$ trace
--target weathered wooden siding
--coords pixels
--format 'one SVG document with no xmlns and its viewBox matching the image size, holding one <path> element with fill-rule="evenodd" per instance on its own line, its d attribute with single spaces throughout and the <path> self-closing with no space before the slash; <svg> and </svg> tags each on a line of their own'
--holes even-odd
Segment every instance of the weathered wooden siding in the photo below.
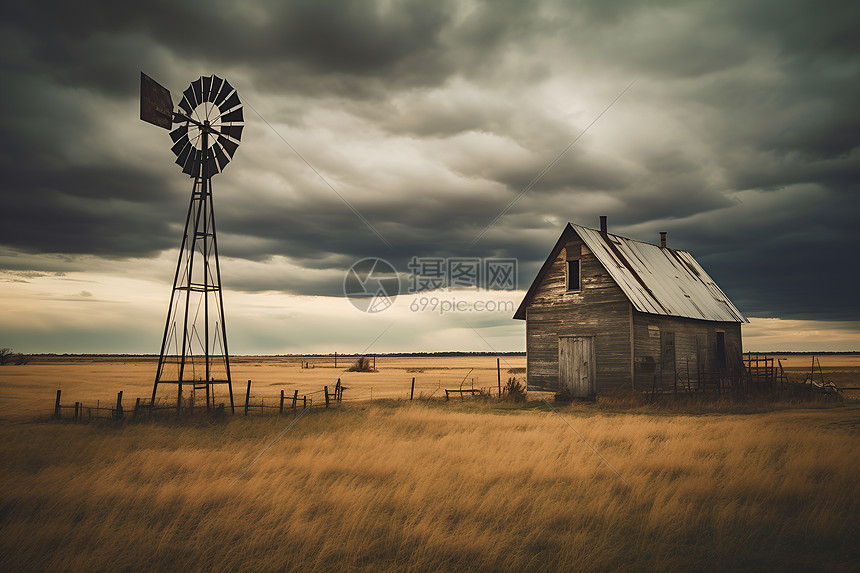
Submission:
<svg viewBox="0 0 860 573">
<path fill-rule="evenodd" d="M 709 381 L 718 373 L 717 342 L 717 332 L 724 332 L 727 353 L 735 348 L 742 353 L 741 328 L 739 323 L 702 321 L 693 319 L 646 314 L 634 311 L 633 318 L 635 386 L 636 390 L 649 390 L 656 384 L 664 388 L 673 385 L 674 375 L 663 368 L 664 361 L 661 355 L 661 340 L 665 339 L 666 333 L 674 333 L 675 369 L 679 378 L 679 387 L 687 382 L 689 373 L 690 383 L 694 385 L 701 381 Z"/>
<path fill-rule="evenodd" d="M 596 366 L 596 384 L 598 392 L 614 388 L 632 388 L 630 328 L 631 324 L 631 303 L 594 255 L 589 252 L 579 237 L 575 236 L 561 249 L 526 310 L 527 377 L 530 385 L 554 390 L 558 389 L 559 336 L 593 336 Z M 566 292 L 566 261 L 575 258 L 580 259 L 581 290 L 577 292 Z"/>
</svg>

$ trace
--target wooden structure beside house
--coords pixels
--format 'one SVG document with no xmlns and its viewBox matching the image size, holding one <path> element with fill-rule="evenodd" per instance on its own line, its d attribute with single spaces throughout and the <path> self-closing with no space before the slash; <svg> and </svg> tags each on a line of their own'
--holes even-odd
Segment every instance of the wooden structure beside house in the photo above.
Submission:
<svg viewBox="0 0 860 573">
<path fill-rule="evenodd" d="M 720 391 L 730 386 L 743 374 L 741 324 L 748 321 L 688 252 L 667 248 L 663 232 L 660 246 L 609 234 L 605 217 L 601 217 L 600 231 L 568 223 L 513 317 L 526 321 L 527 379 L 529 386 L 558 391 L 560 397 L 587 398 L 608 390 L 624 389 L 642 392 L 714 389 Z"/>
</svg>

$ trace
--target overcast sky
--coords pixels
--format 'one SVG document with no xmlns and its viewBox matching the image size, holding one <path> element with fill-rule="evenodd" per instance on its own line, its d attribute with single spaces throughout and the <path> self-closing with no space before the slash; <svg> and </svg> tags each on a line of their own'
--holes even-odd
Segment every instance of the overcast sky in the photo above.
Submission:
<svg viewBox="0 0 860 573">
<path fill-rule="evenodd" d="M 435 293 L 441 299 L 519 301 L 568 220 L 594 228 L 603 214 L 615 234 L 655 243 L 668 230 L 670 246 L 691 252 L 752 322 L 744 327 L 746 350 L 860 350 L 860 224 L 860 35 L 860 3 L 843 1 L 673 2 L 609 1 L 333 1 L 35 2 L 8 4 L 0 24 L 2 119 L 0 126 L 0 345 L 26 352 L 157 352 L 192 182 L 174 163 L 167 131 L 139 121 L 139 72 L 144 71 L 171 90 L 176 104 L 191 80 L 214 73 L 231 80 L 245 104 L 246 129 L 234 161 L 213 182 L 231 351 L 259 353 L 524 349 L 524 323 L 510 319 L 514 311 L 433 313 L 408 308 L 417 297 L 400 297 L 389 311 L 371 315 L 359 312 L 343 296 L 344 275 L 355 260 L 382 257 L 404 272 L 411 257 L 505 257 L 519 260 L 518 293 Z M 484 230 L 572 141 L 577 140 L 482 236 Z"/>
</svg>

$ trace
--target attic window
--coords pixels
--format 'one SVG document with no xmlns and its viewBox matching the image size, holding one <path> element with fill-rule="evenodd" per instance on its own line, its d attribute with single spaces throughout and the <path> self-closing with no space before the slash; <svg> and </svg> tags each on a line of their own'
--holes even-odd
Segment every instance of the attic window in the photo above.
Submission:
<svg viewBox="0 0 860 573">
<path fill-rule="evenodd" d="M 581 290 L 580 271 L 580 260 L 567 260 L 567 291 L 577 291 Z"/>
</svg>

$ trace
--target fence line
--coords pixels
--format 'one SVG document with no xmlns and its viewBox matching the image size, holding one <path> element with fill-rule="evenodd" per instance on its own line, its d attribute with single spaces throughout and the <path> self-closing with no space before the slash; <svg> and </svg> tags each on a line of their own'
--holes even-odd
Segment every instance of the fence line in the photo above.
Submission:
<svg viewBox="0 0 860 573">
<path fill-rule="evenodd" d="M 350 389 L 342 384 L 341 378 L 337 378 L 332 389 L 327 384 L 320 390 L 300 395 L 298 389 L 294 389 L 291 396 L 282 388 L 279 397 L 273 398 L 260 397 L 259 402 L 251 402 L 252 380 L 247 381 L 244 406 L 240 406 L 244 415 L 289 414 L 295 415 L 312 407 L 317 396 L 324 402 L 326 408 L 345 401 L 354 402 L 373 399 L 373 387 L 351 389 L 351 396 L 344 398 L 344 392 Z M 177 405 L 175 400 L 136 398 L 131 414 L 132 421 L 151 417 L 165 411 L 187 415 L 214 410 L 216 415 L 224 414 L 226 403 L 214 406 L 214 394 L 204 405 L 196 401 L 193 390 Z M 98 400 L 96 406 L 88 406 L 81 402 L 62 404 L 62 391 L 58 388 L 52 418 L 79 421 L 95 419 L 124 419 L 129 416 L 123 406 L 123 391 L 118 392 L 115 406 L 102 406 Z M 447 400 L 449 393 L 467 394 L 484 397 L 503 396 L 504 390 L 501 384 L 501 373 L 499 368 L 497 389 L 491 386 L 475 387 L 473 378 L 471 387 L 463 389 L 468 373 L 457 389 L 444 389 L 440 380 L 435 387 L 426 385 L 419 386 L 419 399 L 432 399 L 439 391 L 439 398 L 444 391 Z M 410 400 L 415 400 L 416 377 L 412 376 L 402 395 Z M 424 390 L 432 390 L 428 395 L 424 396 Z"/>
<path fill-rule="evenodd" d="M 128 417 L 122 402 L 122 391 L 118 392 L 116 405 L 112 407 L 102 406 L 98 400 L 96 406 L 90 406 L 78 401 L 66 404 L 62 403 L 62 391 L 58 388 L 56 396 L 52 419 L 70 419 L 76 422 L 95 419 L 112 419 L 121 420 Z M 299 395 L 298 390 L 294 390 L 289 406 L 285 408 L 285 395 L 282 389 L 280 402 L 266 403 L 265 398 L 261 398 L 259 403 L 251 403 L 250 398 L 250 380 L 244 406 L 245 416 L 249 413 L 263 415 L 276 411 L 280 415 L 291 414 L 295 416 L 299 410 L 306 410 L 314 406 L 313 396 L 323 391 L 314 392 L 309 395 Z M 176 401 L 156 399 L 154 403 L 149 399 L 137 397 L 131 415 L 132 420 L 150 418 L 160 412 L 169 411 L 176 414 L 177 408 Z M 184 415 L 191 415 L 213 410 L 211 403 L 203 405 L 194 401 L 193 396 L 188 396 L 180 405 L 179 412 Z M 223 413 L 226 405 L 222 403 L 214 408 L 216 414 Z M 342 396 L 342 388 L 338 388 L 338 397 Z"/>
</svg>

